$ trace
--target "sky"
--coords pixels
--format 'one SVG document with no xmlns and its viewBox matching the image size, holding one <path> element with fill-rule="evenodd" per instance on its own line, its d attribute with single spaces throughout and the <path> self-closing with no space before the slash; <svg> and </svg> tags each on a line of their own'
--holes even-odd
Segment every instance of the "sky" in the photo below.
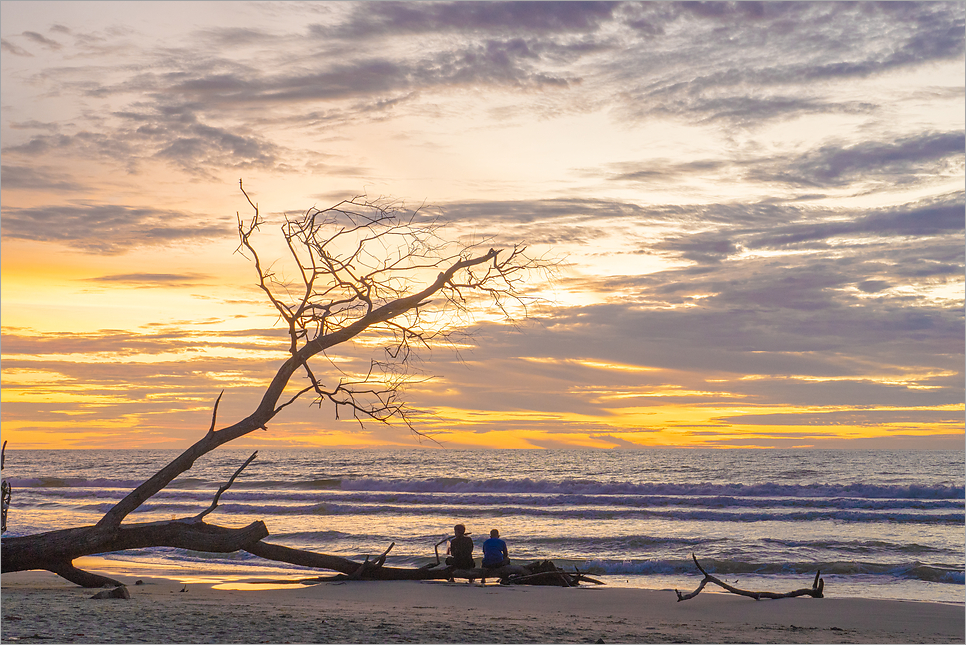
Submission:
<svg viewBox="0 0 966 645">
<path fill-rule="evenodd" d="M 512 325 L 484 311 L 463 325 L 459 346 L 435 346 L 420 355 L 424 379 L 406 388 L 423 439 L 402 424 L 354 423 L 307 399 L 286 408 L 268 427 L 232 445 L 275 447 L 578 448 L 633 449 L 650 447 L 964 449 L 964 150 L 966 5 L 960 2 L 887 3 L 39 2 L 0 3 L 0 242 L 2 246 L 2 435 L 12 448 L 182 448 L 207 432 L 215 397 L 224 389 L 218 422 L 229 424 L 253 412 L 264 387 L 286 355 L 285 331 L 257 287 L 254 267 L 237 249 L 237 215 L 251 215 L 239 179 L 269 222 L 256 239 L 264 258 L 283 256 L 278 226 L 284 217 L 362 194 L 436 212 L 452 239 L 504 248 L 520 243 L 559 262 L 554 275 L 533 274 L 527 288 L 544 298 Z M 378 349 L 362 341 L 332 353 L 345 369 L 360 369 Z"/>
</svg>

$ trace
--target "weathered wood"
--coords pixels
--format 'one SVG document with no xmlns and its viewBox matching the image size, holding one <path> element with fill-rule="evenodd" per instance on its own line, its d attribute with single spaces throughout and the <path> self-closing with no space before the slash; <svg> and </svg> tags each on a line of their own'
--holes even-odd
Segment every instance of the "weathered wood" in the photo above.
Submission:
<svg viewBox="0 0 966 645">
<path fill-rule="evenodd" d="M 87 588 L 97 588 L 107 586 L 120 587 L 123 583 L 114 579 L 105 576 L 84 571 L 73 566 L 70 561 L 51 561 L 46 567 L 47 570 L 52 572 L 77 585 Z"/>
<path fill-rule="evenodd" d="M 518 575 L 522 576 L 529 575 L 533 572 L 524 566 L 516 565 L 506 565 L 501 567 L 488 569 L 480 567 L 476 567 L 472 569 L 452 569 L 449 574 L 450 577 L 457 578 L 466 578 L 471 580 L 478 579 L 484 580 L 490 578 L 508 579 L 512 575 Z"/>
<path fill-rule="evenodd" d="M 263 541 L 259 541 L 244 548 L 249 553 L 268 559 L 311 568 L 331 570 L 349 576 L 356 572 L 360 567 L 361 563 L 342 557 L 296 549 Z M 449 576 L 447 568 L 437 569 L 420 569 L 398 568 L 382 566 L 368 571 L 363 579 L 378 580 L 446 580 Z"/>
<path fill-rule="evenodd" d="M 79 557 L 123 550 L 161 546 L 220 553 L 235 552 L 267 536 L 269 532 L 261 520 L 242 528 L 232 529 L 194 521 L 169 521 L 128 525 L 115 528 L 105 528 L 97 525 L 67 529 L 20 537 L 4 537 L 3 544 L 2 573 L 35 569 L 50 570 L 84 586 L 92 586 L 79 580 L 87 580 L 69 562 Z"/>
<path fill-rule="evenodd" d="M 764 599 L 778 599 L 805 596 L 810 596 L 814 598 L 823 598 L 824 582 L 820 576 L 820 571 L 816 572 L 812 587 L 783 593 L 762 591 L 750 591 L 740 589 L 722 581 L 706 572 L 697 560 L 696 556 L 691 554 L 695 564 L 704 577 L 697 588 L 692 592 L 685 594 L 675 589 L 679 602 L 693 598 L 699 594 L 708 583 L 713 583 L 725 589 L 731 593 L 759 600 Z"/>
<path fill-rule="evenodd" d="M 349 575 L 349 580 L 354 580 L 361 579 L 372 571 L 374 571 L 382 568 L 389 552 L 395 545 L 394 541 L 376 560 L 370 562 L 368 554 L 366 555 L 365 560 L 356 570 Z"/>
</svg>

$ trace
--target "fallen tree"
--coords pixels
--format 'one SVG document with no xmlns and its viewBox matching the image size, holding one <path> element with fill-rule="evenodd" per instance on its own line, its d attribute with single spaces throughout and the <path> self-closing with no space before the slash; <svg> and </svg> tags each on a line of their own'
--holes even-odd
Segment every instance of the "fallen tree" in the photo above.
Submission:
<svg viewBox="0 0 966 645">
<path fill-rule="evenodd" d="M 217 430 L 219 395 L 213 407 L 210 429 L 202 438 L 115 504 L 95 525 L 2 539 L 2 573 L 44 568 L 87 588 L 120 582 L 76 568 L 72 563 L 77 557 L 137 548 L 164 546 L 211 552 L 244 550 L 263 558 L 336 571 L 359 578 L 386 579 L 437 579 L 449 577 L 446 570 L 384 568 L 385 554 L 371 563 L 303 551 L 263 541 L 270 533 L 261 520 L 239 529 L 216 526 L 204 520 L 253 455 L 218 492 L 209 508 L 196 516 L 160 522 L 124 524 L 126 518 L 206 454 L 227 443 L 267 426 L 282 410 L 310 392 L 315 404 L 332 403 L 337 416 L 346 408 L 355 420 L 387 423 L 395 418 L 423 437 L 413 424 L 412 412 L 400 397 L 400 390 L 411 377 L 410 358 L 415 349 L 445 340 L 476 312 L 495 310 L 510 319 L 518 308 L 526 315 L 527 300 L 522 288 L 531 272 L 553 268 L 551 262 L 527 256 L 525 246 L 483 250 L 480 244 L 458 245 L 442 239 L 439 224 L 419 210 L 409 212 L 359 196 L 323 210 L 312 208 L 297 218 L 286 218 L 281 229 L 297 282 L 291 285 L 262 263 L 252 239 L 264 223 L 257 206 L 239 184 L 254 214 L 249 221 L 238 216 L 239 251 L 253 261 L 259 286 L 288 329 L 288 357 L 279 367 L 251 415 Z M 371 339 L 378 333 L 388 338 L 379 359 L 372 359 L 367 370 L 354 374 L 339 371 L 337 380 L 327 385 L 313 370 L 311 359 L 326 358 L 330 349 L 366 335 Z M 306 383 L 300 387 L 291 387 L 292 378 L 300 372 Z"/>
<path fill-rule="evenodd" d="M 816 598 L 823 598 L 824 581 L 820 576 L 820 571 L 817 571 L 811 588 L 805 588 L 783 593 L 775 592 L 743 590 L 733 586 L 706 572 L 697 560 L 696 555 L 691 554 L 695 564 L 704 577 L 698 587 L 692 592 L 685 594 L 675 589 L 676 594 L 679 602 L 694 598 L 710 583 L 720 586 L 729 592 L 757 600 L 766 599 L 777 599 L 803 596 L 807 595 Z"/>
<path fill-rule="evenodd" d="M 543 560 L 524 565 L 510 565 L 489 569 L 478 567 L 471 569 L 456 569 L 448 568 L 433 570 L 431 580 L 446 577 L 451 580 L 456 578 L 465 579 L 469 582 L 480 579 L 482 585 L 488 579 L 497 579 L 503 585 L 531 585 L 575 587 L 584 582 L 599 585 L 606 584 L 577 571 L 567 572 L 548 560 Z M 310 584 L 321 582 L 356 579 L 353 574 L 303 579 L 295 582 L 303 584 Z M 418 570 L 410 569 L 398 569 L 394 572 L 412 572 Z M 393 576 L 380 579 L 400 579 Z M 444 572 L 446 576 L 437 575 Z M 384 575 L 394 576 L 394 573 Z"/>
</svg>

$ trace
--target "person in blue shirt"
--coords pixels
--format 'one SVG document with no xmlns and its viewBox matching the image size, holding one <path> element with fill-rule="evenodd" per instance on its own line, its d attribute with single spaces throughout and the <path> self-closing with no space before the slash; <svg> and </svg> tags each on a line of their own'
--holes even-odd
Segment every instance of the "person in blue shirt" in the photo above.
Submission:
<svg viewBox="0 0 966 645">
<path fill-rule="evenodd" d="M 499 532 L 496 528 L 490 531 L 490 538 L 485 541 L 482 546 L 483 554 L 482 567 L 486 569 L 492 569 L 501 567 L 510 564 L 506 542 L 499 538 Z"/>
</svg>

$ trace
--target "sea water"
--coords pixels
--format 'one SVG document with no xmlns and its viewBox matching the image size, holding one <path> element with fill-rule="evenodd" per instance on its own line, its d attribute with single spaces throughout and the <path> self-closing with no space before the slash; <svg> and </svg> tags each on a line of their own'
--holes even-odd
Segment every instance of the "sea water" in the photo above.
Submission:
<svg viewBox="0 0 966 645">
<path fill-rule="evenodd" d="M 264 449 L 241 474 L 205 521 L 234 528 L 262 519 L 271 533 L 268 542 L 356 559 L 379 555 L 393 542 L 387 565 L 416 568 L 436 562 L 436 544 L 462 522 L 479 546 L 493 527 L 500 531 L 516 564 L 548 559 L 569 570 L 577 568 L 611 586 L 693 590 L 701 579 L 692 559 L 692 553 L 709 572 L 743 589 L 781 591 L 810 587 L 815 573 L 821 571 L 827 595 L 964 603 L 964 451 L 729 450 L 394 450 Z M 6 537 L 93 524 L 124 495 L 175 457 L 178 450 L 8 450 L 4 476 L 14 487 Z M 243 554 L 208 554 L 166 547 L 107 554 L 118 571 L 152 572 L 182 578 L 241 576 L 268 578 L 299 578 L 323 573 Z M 224 448 L 205 456 L 125 521 L 142 522 L 193 516 L 202 511 L 252 451 Z"/>
</svg>

